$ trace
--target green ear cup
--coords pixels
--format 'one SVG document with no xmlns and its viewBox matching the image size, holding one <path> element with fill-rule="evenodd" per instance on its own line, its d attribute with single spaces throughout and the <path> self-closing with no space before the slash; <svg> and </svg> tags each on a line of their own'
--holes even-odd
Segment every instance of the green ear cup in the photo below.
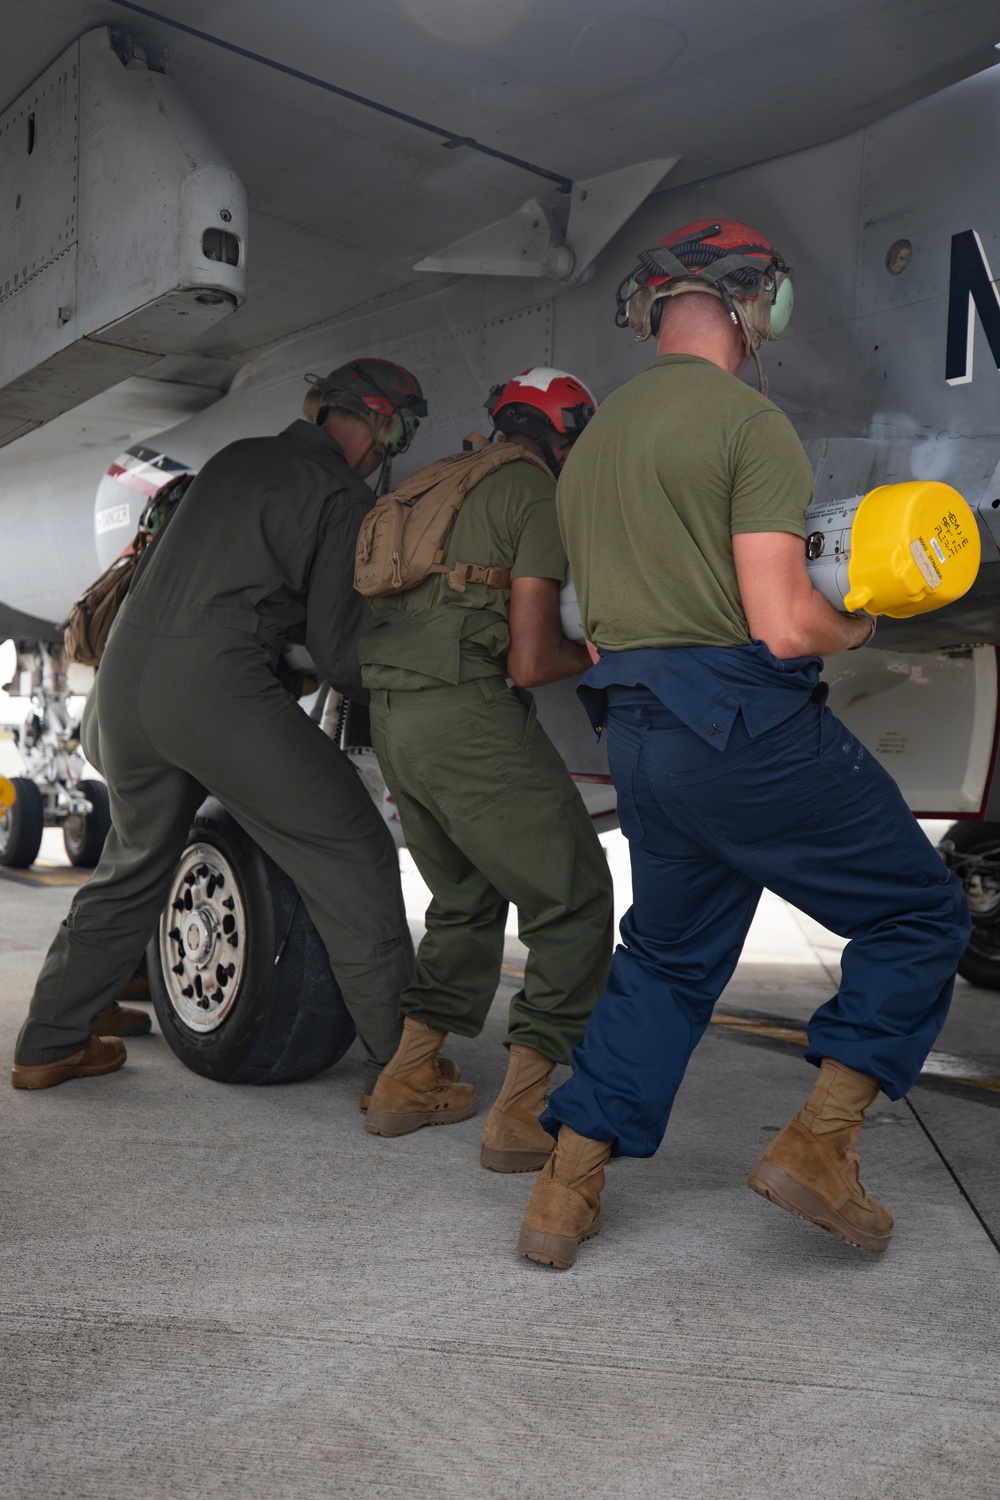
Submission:
<svg viewBox="0 0 1000 1500">
<path fill-rule="evenodd" d="M 792 281 L 786 276 L 781 278 L 776 290 L 770 313 L 770 330 L 772 338 L 779 338 L 786 330 L 792 314 L 794 303 L 794 293 Z"/>
<path fill-rule="evenodd" d="M 391 418 L 386 419 L 381 431 L 381 442 L 387 453 L 392 457 L 406 451 L 420 423 L 416 415 L 407 408 L 401 408 L 393 413 Z"/>
</svg>

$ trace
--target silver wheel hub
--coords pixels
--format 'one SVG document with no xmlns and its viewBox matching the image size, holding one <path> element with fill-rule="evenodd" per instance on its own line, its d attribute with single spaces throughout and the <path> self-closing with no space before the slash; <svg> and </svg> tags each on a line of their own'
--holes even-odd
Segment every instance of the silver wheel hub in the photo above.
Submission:
<svg viewBox="0 0 1000 1500">
<path fill-rule="evenodd" d="M 983 917 L 992 915 L 1000 904 L 1000 886 L 995 878 L 989 878 L 974 872 L 963 884 L 972 915 Z"/>
<path fill-rule="evenodd" d="M 195 912 L 188 921 L 180 920 L 183 933 L 183 943 L 191 960 L 197 965 L 203 965 L 213 955 L 218 930 L 210 912 Z"/>
<path fill-rule="evenodd" d="M 160 923 L 159 937 L 162 974 L 168 998 L 179 1019 L 190 1029 L 204 1033 L 214 1031 L 224 1022 L 238 998 L 246 960 L 247 926 L 245 908 L 233 868 L 221 852 L 209 844 L 194 843 L 185 850 L 177 866 Z"/>
</svg>

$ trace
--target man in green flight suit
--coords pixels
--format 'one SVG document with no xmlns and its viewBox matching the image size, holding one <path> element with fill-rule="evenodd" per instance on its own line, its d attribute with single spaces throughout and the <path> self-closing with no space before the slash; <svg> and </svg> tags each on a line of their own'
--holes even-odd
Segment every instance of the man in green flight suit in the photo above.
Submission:
<svg viewBox="0 0 1000 1500">
<path fill-rule="evenodd" d="M 594 410 L 594 398 L 580 382 L 560 371 L 538 367 L 495 389 L 487 403 L 500 443 L 517 445 L 523 455 L 474 482 L 454 521 L 438 571 L 407 592 L 374 599 L 374 618 L 360 645 L 364 684 L 371 692 L 372 740 L 416 865 L 432 892 L 414 977 L 403 993 L 404 1037 L 372 1094 L 365 1128 L 389 1136 L 468 1118 L 476 1109 L 476 1093 L 438 1053 L 447 1033 L 479 1035 L 499 984 L 508 902 L 518 907 L 520 936 L 529 951 L 523 984 L 510 1002 L 507 1079 L 487 1121 L 481 1156 L 483 1166 L 502 1172 L 535 1171 L 549 1158 L 553 1140 L 538 1124 L 550 1073 L 580 1039 L 610 964 L 614 896 L 607 863 L 586 808 L 557 752 L 537 723 L 529 688 L 578 674 L 590 665 L 586 648 L 563 637 L 558 600 L 567 565 L 556 522 L 554 476 Z M 460 568 L 464 577 L 485 578 L 456 589 L 444 571 Z"/>
<path fill-rule="evenodd" d="M 122 1042 L 93 1035 L 97 1016 L 122 992 L 154 930 L 195 812 L 209 790 L 294 882 L 325 945 L 365 1056 L 367 1089 L 398 1046 L 398 998 L 412 971 L 412 947 L 403 907 L 394 842 L 354 768 L 279 682 L 277 662 L 288 645 L 304 643 L 327 683 L 350 696 L 361 690 L 356 644 L 369 610 L 352 585 L 357 531 L 373 495 L 362 479 L 407 445 L 427 406 L 416 378 L 387 360 L 358 359 L 312 385 L 300 419 L 279 435 L 237 441 L 209 460 L 146 553 L 111 632 L 95 685 L 92 712 L 109 790 L 113 825 L 96 872 L 78 894 L 46 957 L 17 1047 L 12 1083 L 19 1088 L 40 1088 L 113 1071 L 126 1060 Z"/>
</svg>

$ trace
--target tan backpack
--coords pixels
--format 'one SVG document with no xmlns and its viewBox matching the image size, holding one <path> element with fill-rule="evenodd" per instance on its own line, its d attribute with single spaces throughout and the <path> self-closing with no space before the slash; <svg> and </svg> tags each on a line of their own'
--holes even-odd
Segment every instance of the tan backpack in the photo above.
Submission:
<svg viewBox="0 0 1000 1500">
<path fill-rule="evenodd" d="M 127 593 L 140 558 L 133 552 L 117 558 L 74 604 L 67 619 L 63 624 L 65 650 L 70 661 L 94 667 L 99 665 L 111 626 Z"/>
<path fill-rule="evenodd" d="M 138 530 L 129 548 L 110 565 L 73 605 L 63 626 L 65 650 L 70 661 L 97 668 L 100 663 L 113 622 L 128 592 L 143 555 L 154 539 L 165 526 L 195 476 L 191 473 L 182 475 L 168 490 L 153 498 L 141 516 Z"/>
<path fill-rule="evenodd" d="M 483 583 L 494 589 L 510 587 L 510 569 L 457 561 L 449 568 L 442 563 L 446 544 L 457 514 L 470 491 L 485 477 L 511 461 L 529 461 L 551 478 L 550 469 L 538 458 L 500 436 L 493 442 L 475 432 L 464 439 L 462 452 L 425 467 L 384 496 L 364 518 L 357 542 L 355 588 L 367 597 L 382 597 L 401 593 L 416 587 L 432 574 L 447 574 L 449 588 L 461 594 L 469 583 Z"/>
</svg>

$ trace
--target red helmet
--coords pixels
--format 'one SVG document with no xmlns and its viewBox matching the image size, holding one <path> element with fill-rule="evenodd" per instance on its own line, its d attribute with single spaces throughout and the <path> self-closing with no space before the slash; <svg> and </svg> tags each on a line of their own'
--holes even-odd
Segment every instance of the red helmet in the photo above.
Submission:
<svg viewBox="0 0 1000 1500">
<path fill-rule="evenodd" d="M 538 433 L 549 431 L 576 438 L 593 415 L 597 404 L 593 395 L 581 381 L 564 371 L 548 367 L 532 367 L 505 383 L 493 388 L 485 404 L 496 429 L 510 435 L 519 433 L 532 438 Z"/>
<path fill-rule="evenodd" d="M 696 285 L 717 295 L 735 322 L 747 323 L 759 340 L 781 336 L 787 326 L 793 303 L 791 272 L 774 246 L 750 226 L 738 221 L 705 219 L 683 226 L 651 249 L 639 252 L 638 264 L 620 284 L 616 294 L 616 324 L 620 327 L 630 326 L 640 339 L 656 331 L 656 304 L 661 298 L 690 290 Z M 744 309 L 745 318 L 737 318 L 733 300 L 758 306 Z"/>
<path fill-rule="evenodd" d="M 419 425 L 419 418 L 427 416 L 427 404 L 418 380 L 402 366 L 381 358 L 363 357 L 338 367 L 325 378 L 306 375 L 316 397 L 312 401 L 307 397 L 306 414 L 321 425 L 328 407 L 323 404 L 323 397 L 338 395 L 350 397 L 347 407 L 355 405 L 371 415 L 379 441 L 390 456 L 405 451 Z M 328 405 L 337 405 L 332 398 Z"/>
</svg>

